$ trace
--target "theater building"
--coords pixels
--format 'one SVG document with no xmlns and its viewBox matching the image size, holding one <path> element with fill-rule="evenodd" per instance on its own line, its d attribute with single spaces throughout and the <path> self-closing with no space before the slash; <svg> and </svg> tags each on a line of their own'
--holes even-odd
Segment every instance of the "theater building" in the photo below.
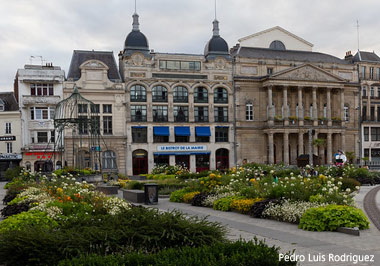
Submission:
<svg viewBox="0 0 380 266">
<path fill-rule="evenodd" d="M 321 145 L 313 147 L 313 152 L 320 157 L 322 164 L 332 164 L 333 154 L 339 149 L 354 152 L 357 158 L 359 154 L 359 87 L 356 67 L 349 62 L 330 55 L 312 51 L 312 44 L 293 34 L 279 27 L 275 27 L 240 39 L 238 45 L 234 47 L 231 53 L 236 63 L 234 76 L 236 97 L 236 127 L 237 163 L 241 163 L 245 159 L 249 161 L 264 163 L 280 163 L 296 165 L 298 155 L 309 153 L 309 133 L 314 133 L 311 139 L 322 139 Z"/>
<path fill-rule="evenodd" d="M 119 53 L 119 68 L 125 86 L 126 166 L 128 176 L 147 173 L 156 165 L 162 164 L 173 165 L 181 165 L 189 169 L 193 172 L 199 172 L 204 170 L 225 169 L 234 165 L 234 140 L 235 134 L 233 124 L 234 119 L 232 75 L 232 62 L 227 44 L 224 39 L 220 37 L 218 21 L 213 22 L 213 34 L 205 49 L 204 54 L 197 55 L 191 54 L 182 54 L 160 53 L 150 51 L 147 38 L 139 29 L 138 14 L 133 14 L 133 28 L 126 38 L 123 51 Z"/>
</svg>

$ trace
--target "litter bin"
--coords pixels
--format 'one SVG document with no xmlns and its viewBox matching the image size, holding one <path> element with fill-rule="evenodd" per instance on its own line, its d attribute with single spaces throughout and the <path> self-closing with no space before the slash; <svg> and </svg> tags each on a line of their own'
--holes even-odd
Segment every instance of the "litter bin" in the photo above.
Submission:
<svg viewBox="0 0 380 266">
<path fill-rule="evenodd" d="M 150 205 L 148 204 L 153 205 L 158 204 L 158 184 L 153 183 L 149 183 L 144 185 L 144 190 L 145 204 Z"/>
</svg>

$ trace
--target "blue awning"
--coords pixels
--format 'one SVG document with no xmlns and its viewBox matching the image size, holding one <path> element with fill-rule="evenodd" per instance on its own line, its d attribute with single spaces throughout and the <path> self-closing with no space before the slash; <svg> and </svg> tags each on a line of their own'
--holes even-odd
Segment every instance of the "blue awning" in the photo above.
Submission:
<svg viewBox="0 0 380 266">
<path fill-rule="evenodd" d="M 154 135 L 159 136 L 170 136 L 169 129 L 169 127 L 167 126 L 162 126 L 160 127 L 153 127 L 153 129 Z"/>
<path fill-rule="evenodd" d="M 206 127 L 205 126 L 201 127 L 195 127 L 195 132 L 196 136 L 201 136 L 202 138 L 202 136 L 206 137 L 211 136 L 211 134 L 210 127 Z"/>
<path fill-rule="evenodd" d="M 188 136 L 192 135 L 190 133 L 190 127 L 175 127 L 175 135 L 178 136 Z"/>
</svg>

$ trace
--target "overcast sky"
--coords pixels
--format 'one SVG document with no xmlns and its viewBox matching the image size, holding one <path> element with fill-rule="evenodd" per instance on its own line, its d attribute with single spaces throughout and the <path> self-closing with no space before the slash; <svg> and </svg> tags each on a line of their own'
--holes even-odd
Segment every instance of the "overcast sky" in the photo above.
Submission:
<svg viewBox="0 0 380 266">
<path fill-rule="evenodd" d="M 16 71 L 30 62 L 30 56 L 42 56 L 46 61 L 62 67 L 67 73 L 71 58 L 74 49 L 89 50 L 112 50 L 116 58 L 119 51 L 123 49 L 124 40 L 132 28 L 132 15 L 134 11 L 134 0 L 0 0 L 0 91 L 13 90 L 13 82 Z M 343 58 L 347 50 L 357 51 L 357 36 L 356 19 L 360 22 L 360 50 L 380 52 L 380 1 L 376 0 L 225 0 L 217 0 L 217 17 L 220 22 L 220 33 L 231 47 L 236 44 L 238 39 L 277 25 L 314 44 L 313 51 L 327 53 Z M 214 0 L 137 0 L 137 12 L 140 16 L 140 29 L 148 38 L 150 48 L 158 52 L 176 52 L 202 54 L 206 43 L 212 35 L 212 22 L 214 18 Z M 41 60 L 34 60 L 33 63 L 39 64 Z"/>
</svg>

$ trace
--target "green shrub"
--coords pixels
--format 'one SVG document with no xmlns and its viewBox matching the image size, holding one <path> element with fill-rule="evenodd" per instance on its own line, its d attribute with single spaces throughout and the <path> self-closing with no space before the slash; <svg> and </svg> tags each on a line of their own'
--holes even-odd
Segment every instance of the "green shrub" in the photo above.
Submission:
<svg viewBox="0 0 380 266">
<path fill-rule="evenodd" d="M 184 200 L 183 198 L 185 194 L 190 193 L 188 192 L 192 192 L 187 188 L 183 188 L 185 189 L 182 189 L 172 192 L 170 196 L 170 201 L 173 202 L 183 202 Z"/>
<path fill-rule="evenodd" d="M 239 196 L 229 196 L 231 197 L 226 197 L 216 200 L 213 204 L 213 209 L 223 211 L 230 211 L 231 209 L 231 205 L 233 201 L 239 199 L 243 199 L 243 197 Z"/>
<path fill-rule="evenodd" d="M 28 212 L 22 212 L 18 214 L 11 216 L 4 220 L 0 224 L 0 234 L 9 231 L 19 231 L 25 228 L 31 227 L 50 228 L 55 227 L 59 224 L 52 219 L 48 217 L 46 213 L 38 211 L 32 211 Z"/>
<path fill-rule="evenodd" d="M 359 182 L 356 180 L 352 178 L 344 178 L 341 180 L 342 184 L 341 189 L 345 191 L 348 187 L 351 191 L 355 191 L 356 190 L 356 186 L 360 186 L 360 182 Z"/>
<path fill-rule="evenodd" d="M 225 228 L 217 223 L 207 221 L 206 218 L 188 217 L 178 212 L 168 212 L 160 213 L 158 210 L 136 207 L 116 215 L 108 215 L 88 216 L 81 219 L 70 219 L 57 228 L 49 228 L 42 226 L 34 225 L 22 227 L 20 231 L 6 231 L 0 234 L 0 264 L 13 265 L 55 265 L 61 260 L 80 256 L 82 254 L 92 254 L 107 255 L 129 251 L 135 251 L 156 252 L 162 249 L 171 248 L 177 248 L 186 246 L 197 247 L 225 241 Z"/>
<path fill-rule="evenodd" d="M 362 210 L 350 206 L 334 205 L 327 205 L 329 206 L 308 209 L 303 215 L 300 221 L 299 228 L 306 230 L 313 231 L 334 231 L 341 227 L 348 227 L 350 228 L 357 227 L 360 229 L 369 229 L 369 223 L 367 218 L 364 214 Z"/>
<path fill-rule="evenodd" d="M 136 190 L 143 190 L 144 188 L 144 183 L 142 182 L 137 181 L 133 180 L 135 181 L 130 181 L 127 185 L 127 189 Z"/>
<path fill-rule="evenodd" d="M 275 247 L 269 247 L 262 241 L 255 240 L 246 242 L 241 240 L 231 243 L 220 243 L 210 246 L 204 246 L 195 248 L 185 247 L 178 249 L 167 249 L 155 254 L 149 254 L 133 253 L 124 255 L 98 256 L 96 255 L 84 256 L 70 260 L 61 261 L 58 266 L 72 266 L 76 265 L 89 266 L 101 266 L 105 265 L 109 266 L 128 265 L 156 265 L 160 266 L 173 265 L 188 265 L 199 266 L 197 265 L 212 266 L 216 265 L 221 266 L 239 265 L 252 266 L 282 265 L 280 266 L 291 265 L 296 265 L 296 262 L 291 262 L 279 261 L 278 256 L 279 249 Z"/>
<path fill-rule="evenodd" d="M 5 172 L 5 177 L 7 180 L 11 180 L 16 177 L 20 175 L 22 167 L 17 166 L 17 167 L 12 168 L 8 168 Z"/>
</svg>

